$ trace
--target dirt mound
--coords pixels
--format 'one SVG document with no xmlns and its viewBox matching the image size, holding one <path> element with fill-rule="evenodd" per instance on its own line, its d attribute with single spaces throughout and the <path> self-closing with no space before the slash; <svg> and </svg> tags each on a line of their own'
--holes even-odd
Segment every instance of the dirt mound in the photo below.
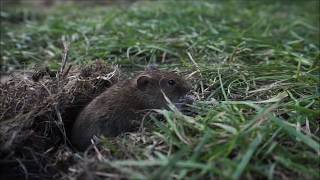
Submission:
<svg viewBox="0 0 320 180">
<path fill-rule="evenodd" d="M 30 179 L 54 179 L 62 177 L 61 171 L 69 160 L 72 149 L 67 139 L 74 120 L 81 109 L 95 97 L 119 80 L 120 74 L 117 67 L 112 67 L 107 65 L 101 61 L 97 61 L 95 64 L 82 67 L 71 67 L 65 68 L 65 63 L 58 72 L 53 72 L 46 68 L 38 70 L 27 76 L 19 74 L 13 75 L 4 83 L 0 83 L 0 170 L 0 179 L 15 178 L 20 178 L 24 179 L 27 174 Z"/>
</svg>

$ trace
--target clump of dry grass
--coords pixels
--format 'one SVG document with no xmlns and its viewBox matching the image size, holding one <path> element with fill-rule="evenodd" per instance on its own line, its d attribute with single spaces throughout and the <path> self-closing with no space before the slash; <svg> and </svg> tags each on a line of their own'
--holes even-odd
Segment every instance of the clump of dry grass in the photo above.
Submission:
<svg viewBox="0 0 320 180">
<path fill-rule="evenodd" d="M 66 68 L 67 60 L 67 56 L 64 56 L 61 68 L 58 72 L 52 72 L 47 68 L 41 69 L 28 76 L 16 75 L 12 75 L 7 82 L 0 84 L 0 137 L 0 155 L 3 160 L 0 165 L 13 172 L 5 174 L 10 177 L 17 177 L 24 174 L 30 174 L 35 173 L 37 177 L 52 175 L 59 166 L 64 166 L 58 163 L 67 163 L 71 153 L 70 149 L 65 145 L 69 144 L 67 137 L 74 121 L 79 111 L 91 100 L 113 84 L 119 80 L 120 74 L 117 67 L 112 67 L 98 60 L 95 64 L 82 67 L 70 67 Z M 26 170 L 37 172 L 20 172 Z"/>
</svg>

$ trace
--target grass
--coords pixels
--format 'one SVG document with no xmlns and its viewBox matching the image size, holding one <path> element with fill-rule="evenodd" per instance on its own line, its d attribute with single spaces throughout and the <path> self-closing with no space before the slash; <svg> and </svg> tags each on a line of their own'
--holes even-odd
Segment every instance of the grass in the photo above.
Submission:
<svg viewBox="0 0 320 180">
<path fill-rule="evenodd" d="M 111 160 L 107 159 L 99 161 L 98 172 L 114 172 L 109 169 L 114 168 L 132 178 L 143 179 L 196 179 L 200 178 L 223 179 L 298 179 L 319 179 L 320 154 L 319 103 L 319 67 L 320 52 L 319 47 L 319 1 L 294 2 L 284 1 L 265 2 L 245 1 L 210 2 L 206 1 L 142 1 L 131 5 L 83 8 L 72 4 L 52 7 L 47 11 L 43 11 L 26 8 L 1 8 L 1 72 L 10 71 L 14 69 L 30 68 L 39 64 L 45 64 L 54 69 L 58 67 L 62 50 L 61 37 L 71 41 L 70 60 L 78 64 L 85 64 L 95 59 L 102 59 L 111 64 L 118 64 L 128 72 L 144 67 L 147 63 L 157 63 L 163 68 L 189 72 L 198 71 L 193 79 L 194 90 L 199 99 L 193 108 L 199 113 L 194 117 L 185 116 L 173 108 L 169 111 L 158 111 L 164 115 L 165 122 L 153 116 L 150 121 L 155 127 L 149 130 L 149 136 L 143 136 L 133 141 L 128 137 L 118 137 L 119 142 L 128 152 L 131 158 Z"/>
</svg>

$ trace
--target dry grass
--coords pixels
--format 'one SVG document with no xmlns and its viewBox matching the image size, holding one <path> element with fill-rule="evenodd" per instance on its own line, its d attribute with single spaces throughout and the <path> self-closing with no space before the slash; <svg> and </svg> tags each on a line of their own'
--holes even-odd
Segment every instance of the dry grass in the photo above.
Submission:
<svg viewBox="0 0 320 180">
<path fill-rule="evenodd" d="M 56 72 L 52 72 L 47 68 L 41 69 L 30 75 L 13 74 L 11 78 L 6 82 L 0 85 L 1 102 L 0 106 L 1 118 L 0 134 L 1 138 L 0 145 L 0 154 L 5 165 L 9 164 L 9 168 L 12 173 L 7 173 L 8 177 L 13 176 L 18 176 L 22 172 L 16 171 L 20 167 L 32 172 L 23 172 L 28 176 L 35 173 L 38 178 L 51 176 L 56 171 L 58 163 L 67 164 L 69 156 L 72 152 L 68 147 L 68 134 L 78 113 L 86 104 L 103 91 L 119 80 L 120 74 L 117 67 L 111 67 L 98 60 L 94 64 L 81 67 L 70 67 L 66 68 L 67 60 L 67 51 L 65 51 L 60 71 Z"/>
</svg>

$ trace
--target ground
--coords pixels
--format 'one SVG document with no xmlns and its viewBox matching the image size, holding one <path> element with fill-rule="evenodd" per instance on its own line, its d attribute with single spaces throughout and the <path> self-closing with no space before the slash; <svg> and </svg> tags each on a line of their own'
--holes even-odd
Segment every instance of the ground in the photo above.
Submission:
<svg viewBox="0 0 320 180">
<path fill-rule="evenodd" d="M 174 109 L 170 111 L 158 111 L 165 117 L 151 117 L 149 121 L 154 127 L 147 129 L 146 135 L 134 134 L 118 138 L 117 146 L 123 146 L 125 150 L 117 150 L 107 139 L 104 145 L 114 158 L 99 157 L 94 168 L 94 176 L 105 177 L 128 177 L 140 179 L 195 179 L 199 178 L 224 179 L 256 179 L 319 179 L 320 153 L 319 105 L 320 101 L 319 91 L 320 53 L 319 1 L 229 1 L 225 2 L 197 1 L 141 1 L 103 6 L 76 5 L 71 3 L 43 8 L 21 6 L 1 5 L 1 74 L 45 65 L 54 70 L 59 68 L 63 51 L 62 40 L 70 42 L 69 61 L 74 64 L 87 64 L 97 59 L 113 65 L 118 65 L 121 70 L 130 76 L 132 72 L 143 69 L 147 64 L 158 64 L 160 68 L 174 70 L 189 75 L 198 100 L 192 107 L 196 113 L 192 116 L 184 116 Z M 75 173 L 71 167 L 65 174 Z M 73 156 L 85 158 L 80 152 Z"/>
</svg>

